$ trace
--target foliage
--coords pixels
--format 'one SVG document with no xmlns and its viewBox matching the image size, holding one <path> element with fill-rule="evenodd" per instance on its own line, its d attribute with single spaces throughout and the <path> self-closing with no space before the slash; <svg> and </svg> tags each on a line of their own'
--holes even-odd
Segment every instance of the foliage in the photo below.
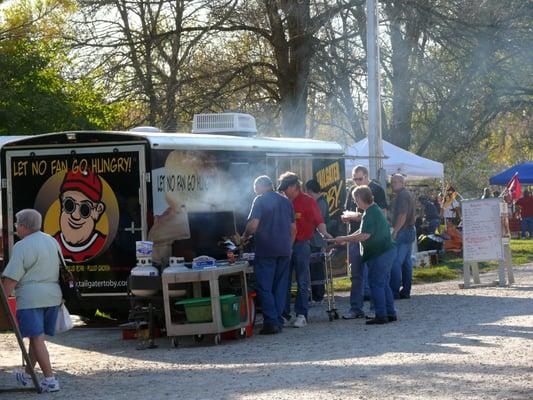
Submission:
<svg viewBox="0 0 533 400">
<path fill-rule="evenodd" d="M 76 79 L 66 79 L 62 72 L 70 64 L 61 42 L 57 36 L 59 27 L 54 24 L 61 22 L 64 13 L 69 12 L 68 6 L 60 9 L 60 4 L 50 5 L 48 10 L 31 8 L 27 3 L 21 3 L 5 11 L 5 22 L 0 26 L 4 34 L 0 43 L 0 117 L 0 135 L 35 134 L 47 132 L 78 129 L 110 129 L 120 112 L 120 105 L 106 105 L 105 94 L 95 86 L 89 76 Z"/>
<path fill-rule="evenodd" d="M 12 43 L 1 48 L 7 55 L 1 67 L 14 77 L 19 65 L 28 76 L 15 86 L 2 79 L 3 101 L 18 100 L 1 119 L 35 115 L 48 126 L 97 127 L 124 127 L 144 123 L 159 126 L 168 131 L 187 130 L 195 112 L 246 111 L 256 116 L 261 134 L 306 136 L 338 141 L 347 146 L 366 135 L 366 13 L 364 0 L 315 1 L 215 0 L 124 2 L 117 0 L 91 0 L 75 3 L 70 0 L 31 3 L 26 0 L 3 12 L 4 22 L 0 29 L 0 41 Z M 531 4 L 522 0 L 380 0 L 380 29 L 383 138 L 419 154 L 444 162 L 447 178 L 464 194 L 477 196 L 492 174 L 515 162 L 531 158 L 533 77 Z M 38 129 L 29 120 L 23 130 Z M 49 88 L 51 99 L 46 98 L 42 88 Z"/>
<path fill-rule="evenodd" d="M 413 283 L 428 283 L 437 282 L 456 279 L 458 275 L 457 271 L 445 266 L 440 267 L 435 267 L 420 269 L 415 269 L 413 276 Z"/>
<path fill-rule="evenodd" d="M 450 253 L 444 256 L 437 265 L 427 268 L 415 268 L 413 272 L 413 283 L 434 282 L 460 278 L 462 275 L 463 261 L 462 257 Z M 533 241 L 529 240 L 511 240 L 511 249 L 513 265 L 517 266 L 533 262 Z M 479 264 L 480 271 L 488 272 L 497 269 L 498 265 L 496 262 L 483 262 Z"/>
<path fill-rule="evenodd" d="M 211 101 L 208 94 L 198 90 L 198 81 L 203 77 L 202 58 L 210 55 L 200 50 L 210 45 L 211 32 L 232 10 L 232 1 L 182 0 L 175 1 L 159 0 L 151 2 L 134 2 L 89 0 L 80 3 L 80 12 L 77 19 L 71 21 L 74 31 L 67 40 L 74 48 L 81 65 L 90 70 L 97 68 L 100 80 L 106 87 L 109 98 L 125 100 L 142 107 L 142 113 L 133 124 L 144 123 L 160 127 L 165 131 L 175 131 L 182 116 L 191 114 L 191 109 L 197 109 L 197 103 L 201 102 L 200 107 Z M 209 13 L 209 7 L 220 4 L 228 7 L 221 7 L 220 16 Z M 210 70 L 206 75 L 207 80 L 214 71 Z"/>
<path fill-rule="evenodd" d="M 458 279 L 462 276 L 463 261 L 462 257 L 449 252 L 443 256 L 436 265 L 426 268 L 415 268 L 413 272 L 413 283 L 417 284 L 422 283 L 431 283 L 449 280 Z M 533 262 L 533 240 L 511 240 L 511 249 L 513 265 L 518 266 Z M 335 290 L 340 291 L 349 291 L 351 287 L 351 282 L 349 278 L 339 278 L 334 281 Z M 481 262 L 479 266 L 481 272 L 486 272 L 495 270 L 498 266 L 496 262 Z"/>
</svg>

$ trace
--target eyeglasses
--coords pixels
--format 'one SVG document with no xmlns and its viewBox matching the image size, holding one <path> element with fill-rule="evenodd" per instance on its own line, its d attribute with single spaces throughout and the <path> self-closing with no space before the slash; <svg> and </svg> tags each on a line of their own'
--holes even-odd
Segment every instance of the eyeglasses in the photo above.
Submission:
<svg viewBox="0 0 533 400">
<path fill-rule="evenodd" d="M 95 207 L 92 202 L 86 200 L 79 202 L 69 197 L 67 197 L 62 200 L 62 207 L 64 211 L 68 214 L 73 214 L 76 210 L 77 207 L 79 207 L 79 213 L 82 218 L 86 219 L 90 216 L 91 212 Z"/>
</svg>

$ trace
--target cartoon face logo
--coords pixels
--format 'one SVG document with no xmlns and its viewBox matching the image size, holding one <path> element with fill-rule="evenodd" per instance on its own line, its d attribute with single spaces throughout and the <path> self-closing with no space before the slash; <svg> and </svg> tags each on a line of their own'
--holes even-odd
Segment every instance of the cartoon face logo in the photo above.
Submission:
<svg viewBox="0 0 533 400">
<path fill-rule="evenodd" d="M 104 245 L 107 237 L 96 229 L 96 224 L 106 209 L 105 204 L 101 201 L 102 195 L 102 183 L 100 177 L 91 171 L 86 171 L 68 171 L 61 185 L 59 197 L 61 208 L 59 220 L 60 230 L 54 236 L 60 245 L 66 260 L 73 262 L 82 262 L 97 255 Z"/>
</svg>

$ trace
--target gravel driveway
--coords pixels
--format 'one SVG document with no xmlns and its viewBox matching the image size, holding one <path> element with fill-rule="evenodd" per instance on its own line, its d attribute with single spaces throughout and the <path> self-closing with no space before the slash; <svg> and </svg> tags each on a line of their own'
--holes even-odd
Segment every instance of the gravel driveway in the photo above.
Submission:
<svg viewBox="0 0 533 400">
<path fill-rule="evenodd" d="M 227 341 L 218 346 L 188 342 L 175 350 L 166 337 L 158 340 L 158 349 L 139 351 L 135 349 L 136 342 L 120 340 L 120 330 L 78 328 L 57 337 L 49 344 L 52 361 L 62 388 L 58 393 L 40 395 L 41 399 L 161 399 L 165 398 L 186 399 L 411 399 L 533 399 L 533 264 L 515 269 L 517 284 L 511 288 L 485 288 L 460 290 L 457 281 L 414 286 L 412 299 L 398 301 L 399 321 L 381 326 L 367 326 L 360 320 L 329 322 L 324 307 L 311 308 L 310 323 L 306 329 L 286 328 L 282 334 L 273 336 L 257 336 L 241 341 Z M 0 334 L 0 389 L 13 386 L 14 371 L 20 363 L 21 357 L 13 334 Z M 0 399 L 26 399 L 36 395 L 27 393 L 0 393 Z M 348 293 L 342 293 L 337 296 L 340 310 L 348 307 Z M 494 274 L 484 274 L 482 280 L 494 279 Z"/>
</svg>

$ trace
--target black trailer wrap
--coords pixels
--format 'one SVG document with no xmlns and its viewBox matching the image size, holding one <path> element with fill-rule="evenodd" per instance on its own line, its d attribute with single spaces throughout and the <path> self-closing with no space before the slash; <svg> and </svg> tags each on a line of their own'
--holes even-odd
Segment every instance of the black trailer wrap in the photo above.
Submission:
<svg viewBox="0 0 533 400">
<path fill-rule="evenodd" d="M 8 189 L 6 199 L 7 222 L 12 226 L 16 212 L 26 208 L 36 208 L 43 215 L 43 231 L 56 238 L 68 263 L 68 268 L 75 274 L 82 296 L 125 294 L 127 278 L 135 261 L 135 242 L 142 239 L 142 233 L 146 226 L 146 218 L 139 200 L 145 166 L 144 146 L 140 144 L 92 145 L 86 146 L 20 149 L 5 149 L 5 170 Z M 8 249 L 13 246 L 14 235 L 8 235 Z"/>
</svg>

